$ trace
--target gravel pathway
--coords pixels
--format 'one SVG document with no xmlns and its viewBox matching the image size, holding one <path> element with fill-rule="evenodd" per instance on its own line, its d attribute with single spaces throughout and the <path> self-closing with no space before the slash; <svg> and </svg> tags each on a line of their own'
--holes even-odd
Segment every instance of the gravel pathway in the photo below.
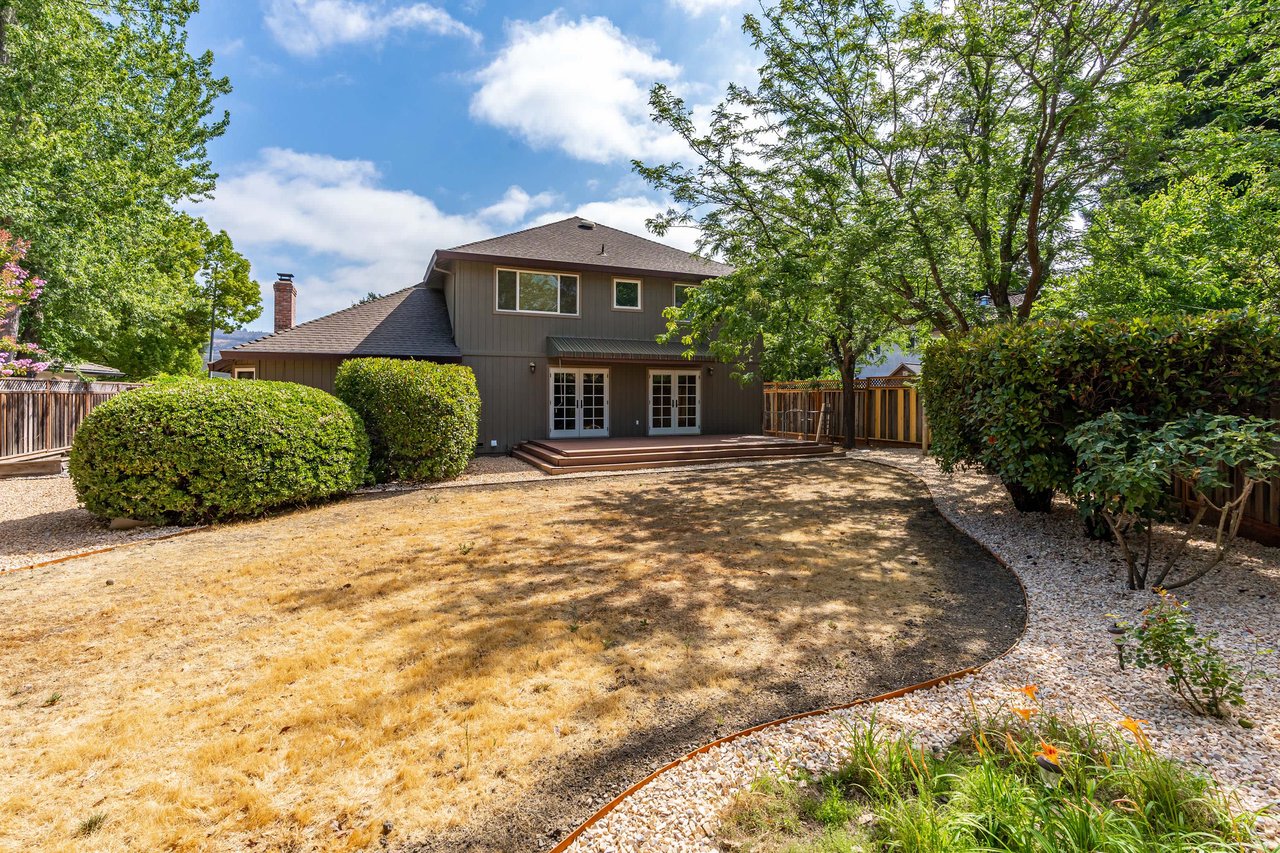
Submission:
<svg viewBox="0 0 1280 853">
<path fill-rule="evenodd" d="M 1255 653 L 1280 646 L 1280 551 L 1246 542 L 1209 577 L 1183 591 L 1202 630 L 1221 631 L 1218 645 L 1231 657 L 1261 675 L 1246 686 L 1247 715 L 1257 726 L 1249 731 L 1232 722 L 1199 718 L 1185 711 L 1155 672 L 1118 671 L 1105 628 L 1115 616 L 1132 621 L 1153 596 L 1124 590 L 1122 566 L 1111 545 L 1086 540 L 1073 510 L 1060 500 L 1051 515 L 1022 515 L 1013 510 L 997 481 L 971 472 L 948 477 L 917 452 L 880 450 L 854 452 L 850 458 L 879 462 L 915 472 L 927 482 L 942 513 L 1020 573 L 1029 597 L 1031 621 L 1019 646 L 978 674 L 881 704 L 815 716 L 754 733 L 704 753 L 659 776 L 582 834 L 569 851 L 714 851 L 719 810 L 755 779 L 789 766 L 822 773 L 839 765 L 849 722 L 874 715 L 886 728 L 912 732 L 929 744 L 943 746 L 959 731 L 970 692 L 981 707 L 1008 704 L 1022 684 L 1037 683 L 1042 708 L 1112 724 L 1126 714 L 1148 721 L 1147 732 L 1158 751 L 1204 768 L 1236 791 L 1244 808 L 1280 807 L 1280 776 L 1273 765 L 1280 752 L 1280 659 Z M 1280 821 L 1274 813 L 1260 820 L 1259 830 L 1268 842 L 1280 841 Z"/>
<path fill-rule="evenodd" d="M 106 523 L 80 507 L 69 476 L 0 479 L 0 572 L 27 567 L 33 564 L 140 540 L 164 536 L 180 531 L 180 527 L 147 527 L 116 531 L 109 530 Z"/>
</svg>

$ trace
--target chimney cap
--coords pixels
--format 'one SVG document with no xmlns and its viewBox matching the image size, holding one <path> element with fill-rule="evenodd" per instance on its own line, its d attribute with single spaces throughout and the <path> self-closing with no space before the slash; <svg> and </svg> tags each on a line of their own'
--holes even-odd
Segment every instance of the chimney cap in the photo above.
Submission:
<svg viewBox="0 0 1280 853">
<path fill-rule="evenodd" d="M 279 281 L 292 282 L 294 277 L 294 273 L 277 273 L 277 277 Z"/>
</svg>

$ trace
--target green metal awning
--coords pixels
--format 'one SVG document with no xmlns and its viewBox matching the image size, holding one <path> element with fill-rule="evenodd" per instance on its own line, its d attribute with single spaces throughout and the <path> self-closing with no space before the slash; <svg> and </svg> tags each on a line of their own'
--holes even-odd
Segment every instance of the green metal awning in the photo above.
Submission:
<svg viewBox="0 0 1280 853">
<path fill-rule="evenodd" d="M 659 343 L 653 340 L 639 340 L 548 336 L 547 341 L 547 355 L 551 358 L 623 361 L 644 361 L 701 362 L 716 361 L 711 353 L 702 349 L 697 350 L 692 360 L 685 358 L 684 353 L 688 348 L 679 343 Z"/>
</svg>

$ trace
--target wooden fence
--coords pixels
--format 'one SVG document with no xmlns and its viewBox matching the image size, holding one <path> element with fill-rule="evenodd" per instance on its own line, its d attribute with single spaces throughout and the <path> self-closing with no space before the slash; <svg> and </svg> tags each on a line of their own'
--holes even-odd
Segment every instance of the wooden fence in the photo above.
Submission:
<svg viewBox="0 0 1280 853">
<path fill-rule="evenodd" d="M 912 377 L 875 377 L 856 380 L 853 397 L 855 442 L 901 446 L 928 447 L 928 424 Z M 764 386 L 765 409 L 763 431 L 768 435 L 841 443 L 845 440 L 844 397 L 840 380 L 825 381 L 767 382 Z"/>
<path fill-rule="evenodd" d="M 0 379 L 0 459 L 61 450 L 69 447 L 76 431 L 86 415 L 96 406 L 122 392 L 139 386 L 130 383 L 26 379 Z"/>
</svg>

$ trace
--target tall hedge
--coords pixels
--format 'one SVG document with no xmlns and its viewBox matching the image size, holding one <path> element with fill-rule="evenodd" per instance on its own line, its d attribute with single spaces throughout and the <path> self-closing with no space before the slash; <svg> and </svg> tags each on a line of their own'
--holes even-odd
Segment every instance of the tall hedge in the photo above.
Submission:
<svg viewBox="0 0 1280 853">
<path fill-rule="evenodd" d="M 365 358 L 346 361 L 339 367 L 335 384 L 336 394 L 359 414 L 368 429 L 372 448 L 371 467 L 377 480 L 445 480 L 460 474 L 472 456 L 478 435 L 480 400 L 474 375 L 470 369 L 459 365 L 381 358 Z"/>
<path fill-rule="evenodd" d="M 1064 438 L 1071 429 L 1110 410 L 1126 411 L 1163 421 L 1198 410 L 1218 413 L 1267 415 L 1270 401 L 1280 395 L 1280 318 L 1248 312 L 1215 312 L 1191 316 L 1169 316 L 1120 321 L 1075 320 L 986 327 L 966 336 L 936 341 L 926 350 L 920 387 L 933 435 L 931 450 L 945 470 L 969 463 L 1000 477 L 1021 509 L 1047 509 L 1054 491 L 1066 491 L 1074 475 L 1077 460 Z"/>
<path fill-rule="evenodd" d="M 136 389 L 113 398 L 92 411 L 76 433 L 70 457 L 70 473 L 78 495 L 89 511 L 104 517 L 129 517 L 160 523 L 192 523 L 258 515 L 274 507 L 312 502 L 349 492 L 365 482 L 368 464 L 368 440 L 357 414 L 333 396 L 315 388 L 281 382 L 223 380 L 182 383 Z"/>
</svg>

